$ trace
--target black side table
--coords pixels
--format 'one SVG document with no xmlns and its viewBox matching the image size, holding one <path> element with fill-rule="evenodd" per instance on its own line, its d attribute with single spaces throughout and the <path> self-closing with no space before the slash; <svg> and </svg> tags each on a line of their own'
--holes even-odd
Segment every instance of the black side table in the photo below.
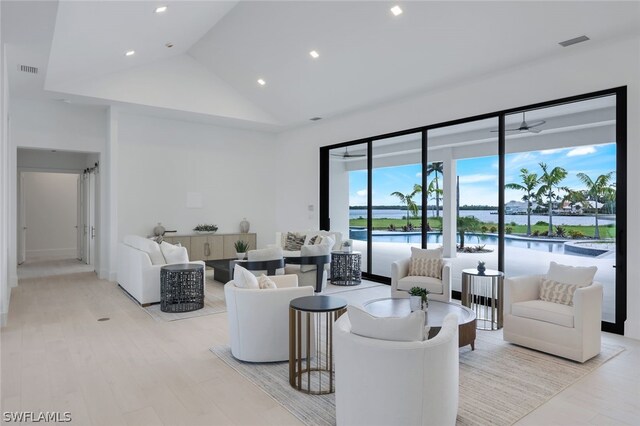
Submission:
<svg viewBox="0 0 640 426">
<path fill-rule="evenodd" d="M 331 283 L 335 285 L 346 286 L 353 286 L 361 284 L 361 252 L 353 252 L 331 251 Z"/>
<path fill-rule="evenodd" d="M 326 394 L 335 392 L 334 377 L 333 348 L 333 322 L 345 312 L 347 303 L 344 299 L 333 296 L 316 295 L 297 298 L 290 301 L 289 318 L 289 380 L 292 387 L 300 391 L 310 394 Z M 312 364 L 311 354 L 315 354 L 315 368 Z M 311 341 L 315 337 L 313 348 Z"/>
<path fill-rule="evenodd" d="M 161 267 L 161 311 L 172 313 L 194 311 L 204 307 L 204 266 L 196 264 L 173 264 Z"/>
</svg>

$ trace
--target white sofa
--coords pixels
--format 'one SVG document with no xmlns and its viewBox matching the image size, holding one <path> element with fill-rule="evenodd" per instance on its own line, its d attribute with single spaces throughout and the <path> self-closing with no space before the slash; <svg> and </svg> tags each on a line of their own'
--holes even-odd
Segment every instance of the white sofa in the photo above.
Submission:
<svg viewBox="0 0 640 426">
<path fill-rule="evenodd" d="M 444 319 L 442 329 L 434 338 L 424 341 L 407 342 L 381 340 L 364 337 L 351 333 L 351 324 L 348 314 L 344 314 L 334 324 L 334 348 L 336 383 L 336 418 L 338 426 L 367 425 L 455 425 L 458 410 L 459 382 L 458 320 L 456 314 L 450 314 Z"/>
<path fill-rule="evenodd" d="M 124 237 L 123 242 L 118 244 L 117 283 L 143 306 L 160 302 L 160 268 L 167 264 L 158 244 L 153 240 L 138 236 L 129 235 Z M 204 261 L 194 261 L 188 263 L 199 264 L 205 267 Z"/>
<path fill-rule="evenodd" d="M 343 241 L 341 232 L 333 231 L 327 231 L 310 230 L 306 231 L 298 231 L 276 232 L 275 241 L 275 246 L 282 248 L 284 257 L 296 257 L 300 256 L 300 251 L 291 251 L 285 250 L 287 235 L 289 232 L 305 236 L 305 244 L 308 244 L 310 239 L 317 235 L 322 236 L 331 236 L 335 241 L 332 250 L 341 250 Z"/>
<path fill-rule="evenodd" d="M 573 297 L 573 306 L 539 300 L 541 279 L 543 275 L 536 275 L 504 279 L 504 323 L 503 332 L 504 340 L 516 344 L 580 362 L 584 362 L 598 354 L 601 346 L 601 312 L 603 289 L 601 284 L 594 282 L 590 285 L 577 288 Z"/>
<path fill-rule="evenodd" d="M 228 311 L 228 322 L 231 350 L 234 357 L 242 361 L 255 362 L 264 362 L 283 361 L 289 359 L 289 304 L 291 300 L 299 297 L 312 296 L 314 292 L 313 287 L 298 287 L 297 275 L 277 275 L 268 277 L 276 283 L 277 289 L 250 289 L 237 287 L 233 280 L 224 285 L 224 290 L 226 303 Z"/>
</svg>

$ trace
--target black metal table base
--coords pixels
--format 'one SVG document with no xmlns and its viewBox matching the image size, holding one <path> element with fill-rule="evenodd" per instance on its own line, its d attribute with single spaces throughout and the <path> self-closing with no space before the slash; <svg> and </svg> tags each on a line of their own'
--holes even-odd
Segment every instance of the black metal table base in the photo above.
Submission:
<svg viewBox="0 0 640 426">
<path fill-rule="evenodd" d="M 331 271 L 331 282 L 333 285 L 346 286 L 355 286 L 361 284 L 361 253 L 357 252 L 332 252 Z"/>
</svg>

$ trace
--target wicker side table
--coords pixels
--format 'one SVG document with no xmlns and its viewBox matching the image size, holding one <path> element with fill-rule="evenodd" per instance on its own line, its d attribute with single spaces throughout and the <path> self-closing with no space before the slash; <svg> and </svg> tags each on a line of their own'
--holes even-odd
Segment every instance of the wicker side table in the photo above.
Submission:
<svg viewBox="0 0 640 426">
<path fill-rule="evenodd" d="M 161 267 L 161 311 L 172 313 L 194 311 L 204 307 L 204 266 L 196 264 L 173 264 Z"/>
<path fill-rule="evenodd" d="M 348 286 L 353 286 L 361 284 L 361 252 L 351 252 L 331 251 L 331 283 L 335 285 Z"/>
</svg>

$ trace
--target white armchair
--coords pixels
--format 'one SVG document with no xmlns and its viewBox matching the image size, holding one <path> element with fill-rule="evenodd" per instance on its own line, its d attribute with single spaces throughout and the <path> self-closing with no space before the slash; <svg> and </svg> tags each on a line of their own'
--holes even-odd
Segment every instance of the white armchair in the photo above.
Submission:
<svg viewBox="0 0 640 426">
<path fill-rule="evenodd" d="M 414 286 L 425 288 L 429 293 L 429 299 L 446 302 L 451 302 L 451 265 L 449 260 L 443 258 L 443 264 L 441 274 L 442 279 L 423 276 L 408 276 L 410 266 L 411 258 L 406 259 L 399 260 L 392 263 L 391 272 L 391 298 L 398 298 L 409 297 L 408 291 Z"/>
<path fill-rule="evenodd" d="M 441 330 L 434 338 L 425 341 L 405 342 L 381 340 L 364 337 L 351 333 L 351 324 L 348 314 L 344 314 L 334 324 L 334 347 L 336 382 L 336 415 L 337 425 L 454 425 L 456 421 L 459 393 L 458 320 L 456 314 L 449 314 L 444 320 Z"/>
<path fill-rule="evenodd" d="M 312 287 L 298 287 L 298 280 L 296 275 L 278 275 L 268 277 L 276 283 L 277 289 L 249 289 L 236 287 L 233 280 L 224 285 L 224 290 L 226 303 L 228 311 L 228 323 L 232 355 L 241 361 L 258 362 L 284 361 L 289 359 L 289 304 L 292 299 L 313 295 L 314 291 Z"/>
<path fill-rule="evenodd" d="M 542 275 L 505 278 L 504 299 L 504 325 L 503 332 L 504 340 L 516 344 L 580 362 L 585 362 L 599 353 L 601 344 L 601 311 L 603 292 L 602 285 L 594 281 L 591 285 L 577 288 L 573 297 L 573 306 L 539 300 L 541 280 Z"/>
</svg>

